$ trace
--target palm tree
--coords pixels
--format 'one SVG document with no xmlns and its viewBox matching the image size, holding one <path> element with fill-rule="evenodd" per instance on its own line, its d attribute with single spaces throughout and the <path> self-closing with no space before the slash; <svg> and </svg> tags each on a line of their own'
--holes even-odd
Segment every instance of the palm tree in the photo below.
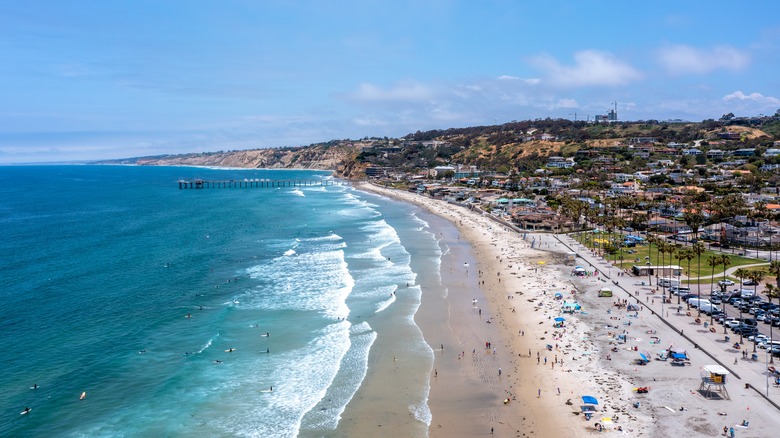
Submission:
<svg viewBox="0 0 780 438">
<path fill-rule="evenodd" d="M 701 255 L 705 252 L 705 248 L 703 244 L 698 241 L 692 245 L 690 249 L 691 254 L 697 258 L 697 277 L 701 277 Z M 701 285 L 701 281 L 697 279 L 697 294 L 700 299 L 701 291 L 700 289 Z M 690 265 L 689 267 L 689 277 L 690 275 Z"/>
<path fill-rule="evenodd" d="M 665 257 L 666 251 L 668 244 L 660 239 L 656 244 L 657 250 L 660 256 L 661 260 L 660 270 L 661 272 L 661 277 L 663 280 L 663 276 L 665 265 Z M 665 295 L 666 289 L 666 282 L 661 282 L 662 294 L 664 301 L 666 297 Z M 657 278 L 657 285 L 659 281 Z M 658 275 L 656 272 L 656 278 Z"/>
<path fill-rule="evenodd" d="M 686 248 L 678 251 L 677 257 L 680 261 L 687 260 L 688 264 L 688 270 L 689 286 L 690 284 L 690 280 L 691 276 L 690 269 L 690 263 L 693 258 L 695 258 L 695 254 L 693 252 L 691 248 Z M 680 304 L 680 294 L 678 294 L 677 304 Z M 700 298 L 700 290 L 697 297 Z"/>
<path fill-rule="evenodd" d="M 746 269 L 742 268 L 738 268 L 734 273 L 735 276 L 740 279 L 740 291 L 741 287 L 744 278 L 746 278 L 750 275 L 750 271 Z M 742 309 L 744 308 L 741 304 L 739 307 L 740 313 L 740 322 L 742 322 L 743 311 Z M 742 344 L 743 338 L 741 331 L 740 332 L 740 339 L 739 343 Z"/>
<path fill-rule="evenodd" d="M 720 264 L 720 256 L 713 254 L 707 257 L 707 265 L 711 267 L 711 290 L 710 295 L 712 299 L 712 291 L 715 286 L 714 277 L 714 273 L 715 267 Z M 725 293 L 726 287 L 724 283 L 721 286 L 722 297 L 725 298 Z M 722 306 L 724 313 L 724 319 L 726 309 L 724 300 L 724 305 Z M 710 323 L 712 324 L 713 320 L 712 313 Z M 700 280 L 699 282 L 699 298 L 700 296 Z"/>
<path fill-rule="evenodd" d="M 726 278 L 726 274 L 727 268 L 731 263 L 731 259 L 729 255 L 727 254 L 721 254 L 718 256 L 716 256 L 719 262 L 718 265 L 722 264 L 724 266 L 723 279 L 725 283 Z M 726 334 L 726 326 L 724 323 L 724 334 Z M 724 317 L 726 316 L 724 311 Z M 724 289 L 725 291 L 725 286 Z"/>
<path fill-rule="evenodd" d="M 765 293 L 767 297 L 770 304 L 772 303 L 772 298 L 776 297 L 780 298 L 780 287 L 767 282 L 766 286 Z M 770 324 L 770 341 L 773 340 L 773 328 L 774 324 Z M 773 359 L 774 355 L 770 353 L 770 363 L 774 363 Z"/>
<path fill-rule="evenodd" d="M 668 243 L 664 246 L 666 246 L 666 252 L 669 254 L 670 264 L 669 266 L 671 267 L 672 262 L 677 251 L 677 248 L 673 245 Z M 673 274 L 671 268 L 670 269 L 670 274 L 669 272 L 670 278 L 674 275 Z M 672 293 L 670 289 L 670 294 L 669 299 L 671 303 L 671 297 Z"/>
<path fill-rule="evenodd" d="M 648 243 L 648 260 L 651 260 L 652 248 L 652 244 L 657 242 L 657 237 L 650 235 L 649 232 L 646 238 L 646 239 Z M 648 270 L 648 283 L 651 287 L 652 285 L 652 279 L 651 274 L 649 268 Z M 647 263 L 651 263 L 653 262 L 649 262 Z"/>
<path fill-rule="evenodd" d="M 757 288 L 759 283 L 763 280 L 766 275 L 766 272 L 762 270 L 756 270 L 754 271 L 750 271 L 748 278 L 753 282 L 754 286 L 754 296 L 758 295 L 757 294 Z M 757 351 L 756 350 L 756 344 L 755 337 L 754 335 L 753 352 Z"/>
<path fill-rule="evenodd" d="M 776 281 L 776 285 L 779 289 L 780 287 L 780 260 L 774 260 L 770 262 L 770 263 L 768 271 L 770 274 L 774 275 Z"/>
</svg>

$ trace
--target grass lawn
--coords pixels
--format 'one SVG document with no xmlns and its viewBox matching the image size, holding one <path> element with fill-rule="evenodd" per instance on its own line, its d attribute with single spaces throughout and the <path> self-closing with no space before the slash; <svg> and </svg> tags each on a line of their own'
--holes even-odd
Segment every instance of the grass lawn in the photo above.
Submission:
<svg viewBox="0 0 780 438">
<path fill-rule="evenodd" d="M 644 244 L 629 248 L 623 247 L 619 252 L 606 256 L 614 265 L 629 270 L 634 264 L 648 264 L 656 266 L 675 264 L 681 266 L 686 275 L 691 278 L 702 277 L 709 278 L 713 272 L 712 267 L 708 265 L 709 256 L 724 254 L 716 251 L 706 250 L 701 254 L 700 261 L 698 257 L 690 260 L 690 268 L 687 260 L 680 260 L 667 254 L 662 255 L 658 253 L 656 245 Z M 606 241 L 606 234 L 594 235 L 588 232 L 570 234 L 580 243 L 592 249 L 598 249 L 599 242 Z M 731 262 L 727 269 L 740 266 L 761 263 L 768 263 L 762 260 L 726 253 L 729 257 Z M 724 269 L 722 263 L 714 268 L 715 280 L 722 279 Z M 745 268 L 752 270 L 766 269 L 766 267 Z M 615 234 L 612 238 L 622 240 L 622 236 Z M 678 250 L 684 248 L 680 243 Z"/>
</svg>

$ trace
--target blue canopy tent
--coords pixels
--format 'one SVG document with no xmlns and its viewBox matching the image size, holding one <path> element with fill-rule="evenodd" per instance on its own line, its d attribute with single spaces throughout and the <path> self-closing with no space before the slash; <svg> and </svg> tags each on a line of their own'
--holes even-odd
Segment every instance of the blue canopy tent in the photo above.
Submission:
<svg viewBox="0 0 780 438">
<path fill-rule="evenodd" d="M 586 420 L 590 420 L 593 414 L 596 410 L 595 405 L 599 404 L 596 398 L 592 396 L 582 396 L 582 398 L 584 405 L 580 407 L 582 412 L 585 416 Z"/>
<path fill-rule="evenodd" d="M 582 396 L 583 403 L 588 404 L 598 405 L 598 402 L 596 398 L 592 396 Z"/>
</svg>

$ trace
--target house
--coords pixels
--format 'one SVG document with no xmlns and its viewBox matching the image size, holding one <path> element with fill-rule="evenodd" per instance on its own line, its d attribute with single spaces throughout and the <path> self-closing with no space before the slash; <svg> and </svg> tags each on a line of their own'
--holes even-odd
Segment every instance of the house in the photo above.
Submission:
<svg viewBox="0 0 780 438">
<path fill-rule="evenodd" d="M 646 143 L 656 143 L 657 141 L 658 140 L 654 137 L 632 137 L 634 138 L 629 138 L 628 142 L 630 145 Z"/>
<path fill-rule="evenodd" d="M 694 155 L 702 155 L 703 152 L 700 150 L 695 148 L 692 148 L 688 149 L 683 149 L 682 151 L 682 155 L 687 156 Z"/>
<path fill-rule="evenodd" d="M 571 168 L 576 164 L 572 158 L 565 158 L 556 156 L 552 156 L 548 158 L 547 167 L 562 168 Z"/>
<path fill-rule="evenodd" d="M 763 155 L 765 157 L 773 157 L 780 156 L 780 148 L 768 148 Z"/>
<path fill-rule="evenodd" d="M 752 148 L 744 148 L 742 149 L 738 149 L 732 153 L 733 156 L 742 157 L 750 157 L 755 156 L 756 149 Z"/>
<path fill-rule="evenodd" d="M 725 157 L 725 153 L 723 150 L 717 149 L 712 149 L 708 151 L 707 150 L 706 157 L 709 159 L 722 159 Z"/>
<path fill-rule="evenodd" d="M 435 166 L 431 171 L 430 175 L 434 178 L 440 177 L 448 172 L 453 172 L 453 175 L 456 170 L 456 168 L 452 166 Z"/>
</svg>

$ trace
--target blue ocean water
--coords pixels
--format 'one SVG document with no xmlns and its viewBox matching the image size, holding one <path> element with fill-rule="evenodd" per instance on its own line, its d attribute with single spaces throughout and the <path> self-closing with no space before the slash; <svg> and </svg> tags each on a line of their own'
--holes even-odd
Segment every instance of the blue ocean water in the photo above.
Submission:
<svg viewBox="0 0 780 438">
<path fill-rule="evenodd" d="M 375 198 L 345 186 L 180 190 L 175 182 L 182 178 L 229 179 L 329 179 L 324 172 L 154 167 L 72 165 L 0 167 L 0 275 L 0 436 L 322 436 L 334 433 L 341 415 L 366 375 L 371 348 L 378 335 L 371 322 L 391 317 L 411 326 L 420 294 L 412 258 L 423 257 L 435 268 L 441 253 L 425 223 L 403 204 L 384 205 Z M 424 424 L 429 420 L 426 405 L 427 388 L 422 385 L 408 409 Z M 419 351 L 422 365 L 430 359 L 429 347 L 416 335 L 405 348 Z M 411 304 L 397 306 L 395 291 L 402 287 Z M 33 410 L 20 416 L 26 406 Z"/>
</svg>

